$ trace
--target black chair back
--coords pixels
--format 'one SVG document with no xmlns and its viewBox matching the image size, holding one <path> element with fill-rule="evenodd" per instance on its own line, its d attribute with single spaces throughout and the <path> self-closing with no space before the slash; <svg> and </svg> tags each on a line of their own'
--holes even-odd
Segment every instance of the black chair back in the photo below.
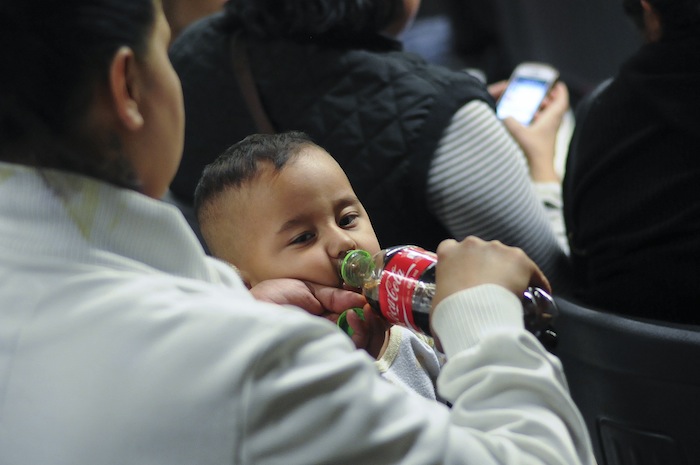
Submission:
<svg viewBox="0 0 700 465">
<path fill-rule="evenodd" d="M 560 314 L 555 326 L 559 337 L 558 346 L 552 351 L 561 359 L 572 396 L 581 411 L 589 429 L 599 465 L 700 465 L 700 328 L 696 326 L 684 326 L 637 320 L 586 308 L 564 299 L 556 299 Z"/>
</svg>

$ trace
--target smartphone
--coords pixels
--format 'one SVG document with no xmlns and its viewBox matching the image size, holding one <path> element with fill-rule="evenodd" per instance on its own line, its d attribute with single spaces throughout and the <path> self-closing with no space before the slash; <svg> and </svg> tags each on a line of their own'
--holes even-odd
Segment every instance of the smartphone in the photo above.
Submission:
<svg viewBox="0 0 700 465">
<path fill-rule="evenodd" d="M 559 72 L 551 66 L 543 63 L 531 62 L 526 62 L 517 66 L 510 77 L 508 85 L 506 89 L 499 99 L 496 106 L 497 116 L 501 119 L 512 117 L 524 125 L 529 125 L 532 121 L 542 102 L 559 77 Z"/>
</svg>

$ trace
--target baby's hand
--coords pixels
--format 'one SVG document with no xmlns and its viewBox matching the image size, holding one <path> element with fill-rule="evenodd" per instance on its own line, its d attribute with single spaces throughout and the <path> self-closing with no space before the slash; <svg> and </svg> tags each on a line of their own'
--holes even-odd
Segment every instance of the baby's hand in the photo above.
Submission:
<svg viewBox="0 0 700 465">
<path fill-rule="evenodd" d="M 356 308 L 348 310 L 343 314 L 339 320 L 339 325 L 350 337 L 355 345 L 359 349 L 363 349 L 375 358 L 379 358 L 383 352 L 384 347 L 387 336 L 388 325 L 372 311 L 368 304 L 362 309 Z"/>
<path fill-rule="evenodd" d="M 348 308 L 363 306 L 364 321 L 354 312 L 347 312 L 347 322 L 353 330 L 352 340 L 357 348 L 365 350 L 376 359 L 381 355 L 388 326 L 383 320 L 377 317 L 366 302 L 366 298 L 357 292 L 293 279 L 280 278 L 263 281 L 249 289 L 256 299 L 283 305 L 295 305 L 314 315 L 322 317 L 334 323 L 338 320 L 341 313 Z"/>
</svg>

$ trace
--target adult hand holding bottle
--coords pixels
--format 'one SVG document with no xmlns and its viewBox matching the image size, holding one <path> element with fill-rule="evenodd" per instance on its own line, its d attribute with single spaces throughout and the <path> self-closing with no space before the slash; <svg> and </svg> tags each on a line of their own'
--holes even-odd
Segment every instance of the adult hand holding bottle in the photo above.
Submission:
<svg viewBox="0 0 700 465">
<path fill-rule="evenodd" d="M 548 280 L 536 264 L 520 249 L 507 246 L 497 241 L 486 242 L 471 235 L 460 242 L 450 239 L 443 241 L 437 249 L 438 261 L 436 269 L 436 293 L 432 301 L 431 322 L 440 303 L 448 297 L 463 290 L 486 284 L 498 285 L 512 292 L 517 297 L 521 296 L 528 286 L 537 286 L 551 293 L 551 287 Z"/>
</svg>

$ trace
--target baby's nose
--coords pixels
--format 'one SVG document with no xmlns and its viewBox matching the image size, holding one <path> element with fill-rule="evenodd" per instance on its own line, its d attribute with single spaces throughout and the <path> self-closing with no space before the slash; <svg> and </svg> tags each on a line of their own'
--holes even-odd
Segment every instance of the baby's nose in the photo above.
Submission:
<svg viewBox="0 0 700 465">
<path fill-rule="evenodd" d="M 351 251 L 356 250 L 356 247 L 352 247 L 352 248 L 345 249 L 340 251 L 337 257 L 341 262 Z"/>
<path fill-rule="evenodd" d="M 356 249 L 357 245 L 355 241 L 346 232 L 341 230 L 335 236 L 330 246 L 331 248 L 329 251 L 331 256 L 335 257 L 339 259 L 343 259 L 348 251 Z"/>
<path fill-rule="evenodd" d="M 337 272 L 337 273 L 340 278 L 342 284 L 342 264 L 344 260 L 348 253 L 349 253 L 353 250 L 356 250 L 356 248 L 350 248 L 352 249 L 347 249 L 339 252 L 334 262 Z"/>
</svg>

